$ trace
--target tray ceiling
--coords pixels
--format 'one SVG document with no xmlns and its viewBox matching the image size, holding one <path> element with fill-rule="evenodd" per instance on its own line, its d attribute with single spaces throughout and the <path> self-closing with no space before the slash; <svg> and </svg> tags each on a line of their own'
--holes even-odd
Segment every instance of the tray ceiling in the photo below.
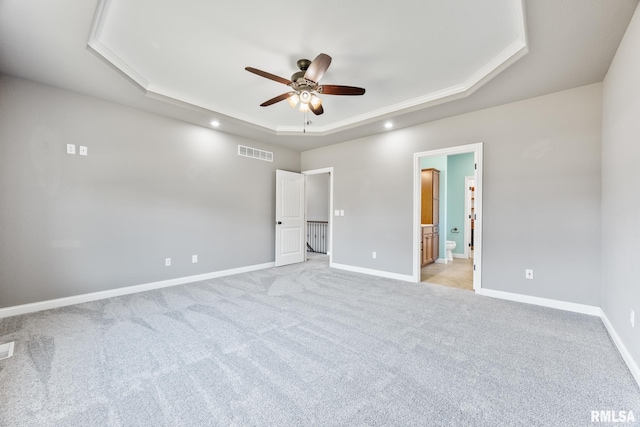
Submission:
<svg viewBox="0 0 640 427">
<path fill-rule="evenodd" d="M 381 2 L 372 7 L 370 2 L 330 0 L 315 8 L 296 1 L 258 2 L 219 2 L 201 1 L 101 0 L 88 45 L 148 92 L 199 107 L 280 133 L 301 132 L 304 115 L 283 102 L 269 107 L 259 107 L 259 103 L 290 90 L 287 86 L 252 75 L 244 70 L 244 66 L 252 66 L 289 79 L 297 69 L 296 60 L 303 58 L 313 59 L 321 51 L 333 57 L 333 63 L 320 83 L 353 85 L 367 88 L 364 97 L 322 96 L 325 115 L 308 117 L 313 123 L 305 129 L 309 133 L 328 133 L 366 121 L 425 106 L 468 93 L 496 72 L 523 54 L 526 48 L 523 11 L 521 0 L 457 0 L 453 2 L 430 0 L 403 2 Z"/>
<path fill-rule="evenodd" d="M 217 130 L 302 151 L 386 131 L 384 123 L 393 120 L 394 129 L 601 81 L 639 0 L 469 0 L 325 1 L 318 5 L 282 0 L 267 2 L 215 2 L 199 0 L 153 2 L 149 0 L 3 0 L 0 4 L 0 72 L 211 128 L 212 120 L 221 123 Z M 312 122 L 303 134 L 304 115 L 284 102 L 260 108 L 262 102 L 288 91 L 289 87 L 244 71 L 247 65 L 287 78 L 295 71 L 298 58 L 312 59 L 322 51 L 334 59 L 320 83 L 365 87 L 365 96 L 322 96 L 325 113 L 321 116 L 308 115 Z"/>
</svg>

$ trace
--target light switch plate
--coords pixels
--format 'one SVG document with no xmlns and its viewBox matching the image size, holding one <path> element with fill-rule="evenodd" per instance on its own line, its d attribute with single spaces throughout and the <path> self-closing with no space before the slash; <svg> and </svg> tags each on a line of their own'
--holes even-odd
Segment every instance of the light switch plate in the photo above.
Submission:
<svg viewBox="0 0 640 427">
<path fill-rule="evenodd" d="M 87 156 L 88 154 L 88 150 L 86 146 L 79 146 L 79 154 L 82 156 Z"/>
<path fill-rule="evenodd" d="M 533 279 L 533 269 L 526 269 L 525 272 L 525 278 L 528 279 Z"/>
</svg>

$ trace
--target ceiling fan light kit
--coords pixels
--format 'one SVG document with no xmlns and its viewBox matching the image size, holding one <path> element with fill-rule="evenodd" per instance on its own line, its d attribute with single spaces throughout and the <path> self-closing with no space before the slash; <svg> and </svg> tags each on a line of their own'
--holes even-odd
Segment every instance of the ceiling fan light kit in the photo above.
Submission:
<svg viewBox="0 0 640 427">
<path fill-rule="evenodd" d="M 290 86 L 294 90 L 275 97 L 260 104 L 263 108 L 286 99 L 293 108 L 297 107 L 302 112 L 312 111 L 315 115 L 319 115 L 323 114 L 324 110 L 322 106 L 322 101 L 318 94 L 333 95 L 363 95 L 366 89 L 357 87 L 336 85 L 319 85 L 319 81 L 323 76 L 327 70 L 331 62 L 332 58 L 328 55 L 321 53 L 312 61 L 305 59 L 301 59 L 297 61 L 297 65 L 300 71 L 294 73 L 289 80 L 255 68 L 250 67 L 246 67 L 245 70 L 277 82 Z"/>
</svg>

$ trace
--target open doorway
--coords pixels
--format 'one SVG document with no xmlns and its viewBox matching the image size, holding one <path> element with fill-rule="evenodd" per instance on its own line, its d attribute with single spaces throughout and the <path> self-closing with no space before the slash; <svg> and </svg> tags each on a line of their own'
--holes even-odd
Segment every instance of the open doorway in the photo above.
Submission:
<svg viewBox="0 0 640 427">
<path fill-rule="evenodd" d="M 333 239 L 333 230 L 331 218 L 333 203 L 333 168 L 325 168 L 315 170 L 305 171 L 301 172 L 306 176 L 306 203 L 305 207 L 306 219 L 306 255 L 308 259 L 321 260 L 326 260 L 331 265 L 331 258 Z"/>
<path fill-rule="evenodd" d="M 415 282 L 424 281 L 469 289 L 479 293 L 481 289 L 481 221 L 482 167 L 482 143 L 461 146 L 423 152 L 414 154 L 414 269 L 413 278 Z M 468 203 L 469 194 L 466 188 L 469 183 L 468 177 L 472 177 L 473 187 L 473 210 L 472 217 L 468 218 L 471 207 Z M 434 182 L 438 183 L 436 188 L 431 188 L 426 193 L 422 191 L 424 186 Z M 424 209 L 431 209 L 436 205 L 438 211 L 430 215 L 423 215 Z M 424 203 L 424 193 L 434 200 L 432 204 Z M 468 247 L 472 235 L 473 251 Z M 424 174 L 439 178 L 429 180 Z M 424 223 L 424 218 L 431 219 L 428 223 Z M 463 286 L 455 286 L 466 281 Z"/>
</svg>

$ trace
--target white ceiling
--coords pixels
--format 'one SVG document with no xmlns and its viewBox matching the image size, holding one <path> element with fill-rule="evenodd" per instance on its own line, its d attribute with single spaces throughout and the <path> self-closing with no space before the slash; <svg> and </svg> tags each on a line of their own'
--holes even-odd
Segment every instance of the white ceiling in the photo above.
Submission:
<svg viewBox="0 0 640 427">
<path fill-rule="evenodd" d="M 1 0 L 0 5 L 0 72 L 101 98 L 208 127 L 213 119 L 221 122 L 218 130 L 281 145 L 301 151 L 385 131 L 382 123 L 392 119 L 395 128 L 601 81 L 639 0 L 470 0 L 326 1 L 319 5 L 283 0 L 264 2 L 215 2 L 199 0 L 166 1 L 136 0 Z M 283 102 L 261 108 L 259 104 L 290 89 L 286 86 L 243 70 L 247 65 L 287 78 L 297 70 L 296 61 L 302 58 L 312 59 L 322 51 L 334 59 L 321 83 L 364 87 L 368 91 L 362 96 L 322 96 L 325 114 L 308 116 L 312 122 L 302 134 L 304 115 Z"/>
</svg>

